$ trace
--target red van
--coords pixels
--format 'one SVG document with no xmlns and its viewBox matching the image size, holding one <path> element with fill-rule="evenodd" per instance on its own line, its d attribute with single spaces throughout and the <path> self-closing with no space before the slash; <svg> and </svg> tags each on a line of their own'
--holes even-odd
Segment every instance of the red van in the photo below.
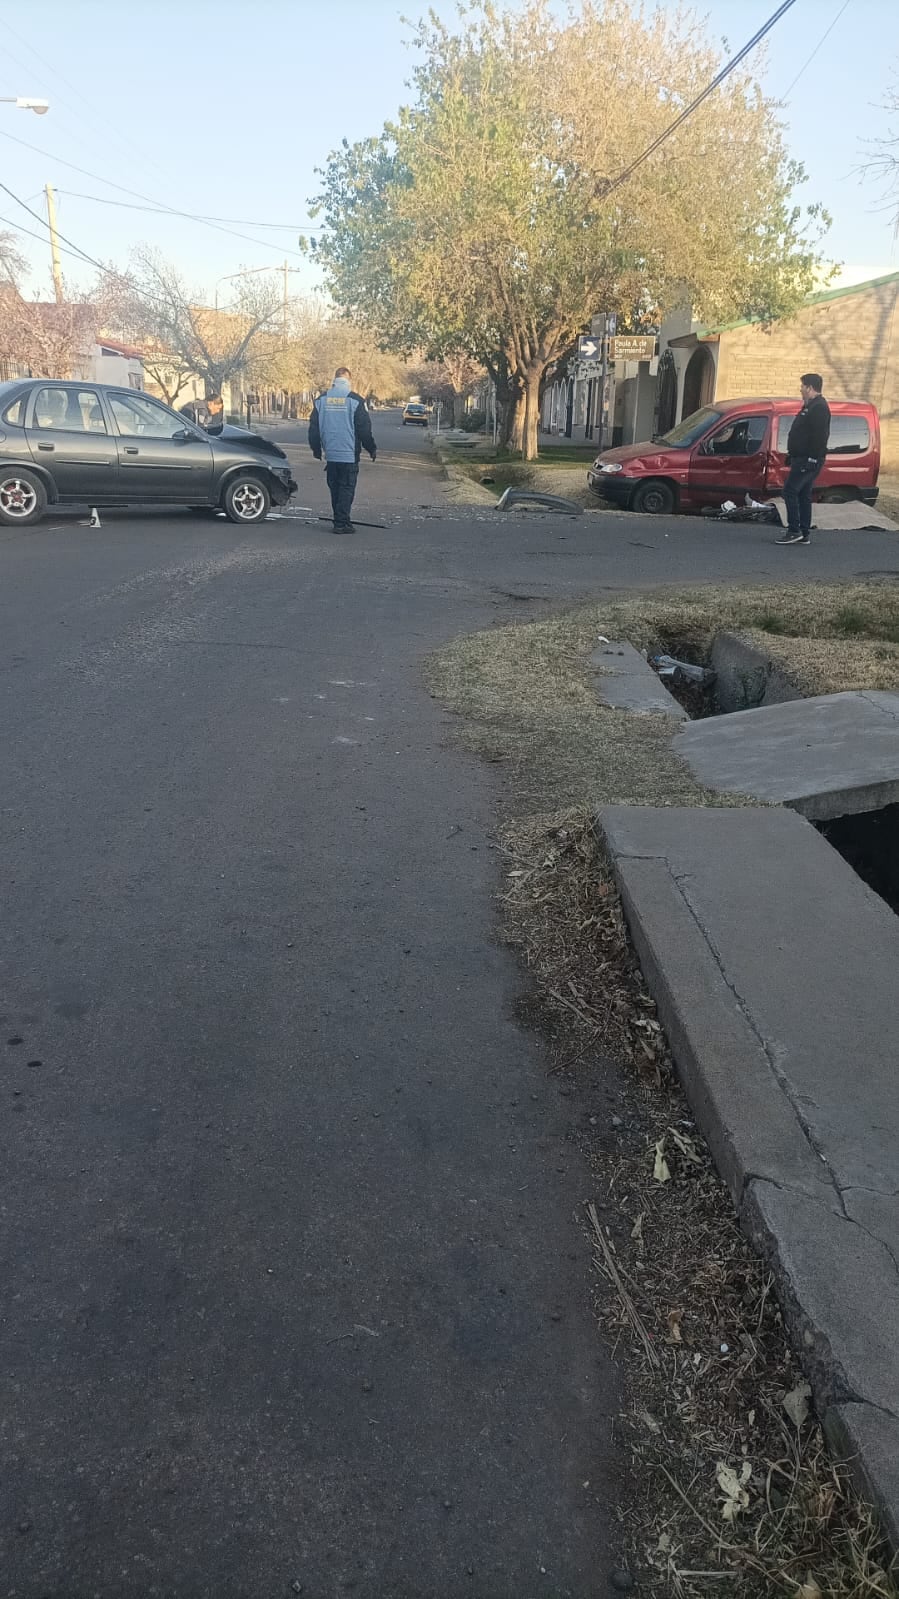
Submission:
<svg viewBox="0 0 899 1599">
<path fill-rule="evenodd" d="M 602 451 L 587 474 L 590 486 L 604 498 L 638 512 L 662 514 L 720 504 L 727 499 L 740 503 L 748 492 L 756 501 L 780 495 L 788 472 L 786 445 L 791 423 L 802 405 L 799 399 L 752 399 L 719 401 L 698 410 L 654 441 Z M 815 500 L 860 499 L 871 506 L 876 502 L 880 455 L 879 415 L 872 404 L 830 400 L 831 424 L 826 461 L 813 490 Z"/>
</svg>

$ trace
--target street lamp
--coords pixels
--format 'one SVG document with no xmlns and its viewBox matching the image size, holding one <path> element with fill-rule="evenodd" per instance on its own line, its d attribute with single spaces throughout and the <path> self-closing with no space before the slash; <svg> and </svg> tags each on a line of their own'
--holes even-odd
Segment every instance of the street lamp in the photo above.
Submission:
<svg viewBox="0 0 899 1599">
<path fill-rule="evenodd" d="M 13 103 L 17 108 L 30 110 L 39 115 L 45 115 L 49 109 L 49 102 L 45 99 L 29 97 L 0 97 L 0 103 Z"/>
</svg>

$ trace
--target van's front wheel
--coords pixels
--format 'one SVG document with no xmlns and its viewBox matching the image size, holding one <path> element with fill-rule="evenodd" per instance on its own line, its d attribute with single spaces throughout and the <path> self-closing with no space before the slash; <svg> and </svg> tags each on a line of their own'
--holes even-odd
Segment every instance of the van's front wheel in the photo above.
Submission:
<svg viewBox="0 0 899 1599">
<path fill-rule="evenodd" d="M 634 511 L 646 514 L 661 515 L 674 513 L 676 501 L 674 487 L 663 480 L 647 480 L 639 485 L 632 498 L 631 507 Z"/>
</svg>

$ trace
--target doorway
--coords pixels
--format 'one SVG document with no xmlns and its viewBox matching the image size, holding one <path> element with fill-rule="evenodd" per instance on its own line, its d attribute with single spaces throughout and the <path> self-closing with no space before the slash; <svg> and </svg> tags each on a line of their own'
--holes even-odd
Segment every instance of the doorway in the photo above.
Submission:
<svg viewBox="0 0 899 1599">
<path fill-rule="evenodd" d="M 685 374 L 682 416 L 687 417 L 712 401 L 714 391 L 715 367 L 711 353 L 705 345 L 699 345 L 691 356 Z"/>
</svg>

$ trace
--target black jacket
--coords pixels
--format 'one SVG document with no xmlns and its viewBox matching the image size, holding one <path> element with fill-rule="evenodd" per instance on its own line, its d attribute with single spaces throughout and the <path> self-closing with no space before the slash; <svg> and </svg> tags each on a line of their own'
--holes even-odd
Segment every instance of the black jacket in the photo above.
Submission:
<svg viewBox="0 0 899 1599">
<path fill-rule="evenodd" d="M 816 395 L 802 407 L 791 426 L 787 443 L 787 453 L 790 461 L 806 458 L 823 462 L 829 437 L 831 416 L 829 407 L 822 395 Z"/>
<path fill-rule="evenodd" d="M 353 390 L 347 397 L 357 402 L 354 415 L 355 449 L 356 463 L 360 459 L 362 448 L 366 450 L 374 461 L 378 452 L 372 430 L 370 415 L 363 398 Z M 314 402 L 309 420 L 308 442 L 315 459 L 322 459 L 321 427 L 317 408 Z"/>
</svg>

